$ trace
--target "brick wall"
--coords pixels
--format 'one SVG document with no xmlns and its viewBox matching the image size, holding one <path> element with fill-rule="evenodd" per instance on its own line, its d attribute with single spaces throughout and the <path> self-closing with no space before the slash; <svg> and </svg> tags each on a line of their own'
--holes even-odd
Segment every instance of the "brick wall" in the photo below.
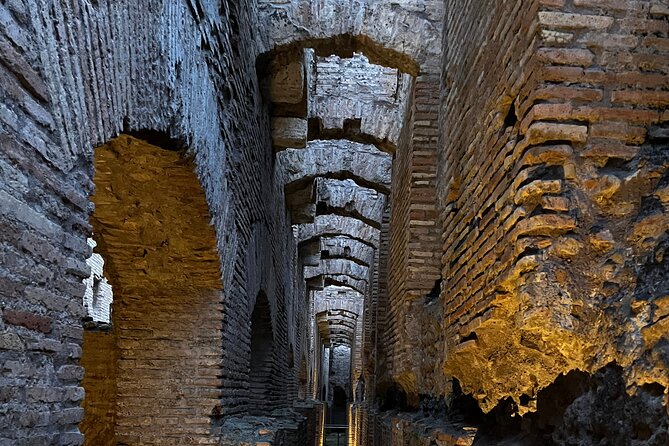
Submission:
<svg viewBox="0 0 669 446">
<path fill-rule="evenodd" d="M 537 8 L 536 2 L 500 2 L 486 6 L 470 1 L 452 1 L 447 4 L 444 44 L 444 93 L 442 107 L 439 170 L 439 192 L 443 242 L 442 271 L 443 279 L 442 292 L 447 348 L 445 353 L 450 361 L 459 349 L 467 348 L 469 329 L 489 316 L 488 309 L 495 295 L 496 285 L 504 273 L 513 267 L 515 258 L 501 255 L 509 246 L 508 232 L 520 218 L 509 198 L 515 180 L 514 165 L 505 159 L 516 141 L 513 130 L 516 117 L 511 105 L 522 89 L 532 84 L 533 58 L 536 48 Z M 455 373 L 459 379 L 463 369 Z"/>
<path fill-rule="evenodd" d="M 370 304 L 364 315 L 366 319 L 370 321 L 370 331 L 366 331 L 364 337 L 366 342 L 369 341 L 369 347 L 366 343 L 365 368 L 365 398 L 374 399 L 377 382 L 377 378 L 386 375 L 388 354 L 385 348 L 386 330 L 388 325 L 388 271 L 389 237 L 390 206 L 386 206 L 383 217 L 378 250 L 376 250 L 375 261 L 377 265 L 373 269 L 374 279 L 372 286 L 371 298 L 366 301 Z"/>
<path fill-rule="evenodd" d="M 118 341 L 114 333 L 107 331 L 96 331 L 86 330 L 84 334 L 81 365 L 84 369 L 84 377 L 81 384 L 85 391 L 85 397 L 82 405 L 84 409 L 84 417 L 80 424 L 80 429 L 85 435 L 85 446 L 113 446 L 117 444 L 115 433 L 116 428 L 117 398 L 118 393 L 116 383 L 117 379 Z"/>
<path fill-rule="evenodd" d="M 401 367 L 396 364 L 399 360 L 406 338 L 404 334 L 404 316 L 406 312 L 404 298 L 407 291 L 406 282 L 406 272 L 408 268 L 408 253 L 411 195 L 411 137 L 410 128 L 413 121 L 413 107 L 407 111 L 396 153 L 393 159 L 392 185 L 390 200 L 389 242 L 388 247 L 387 285 L 388 301 L 384 333 L 380 340 L 387 352 L 385 356 L 386 364 L 385 374 L 391 374 Z M 409 104 L 413 103 L 412 95 L 409 100 Z"/>
<path fill-rule="evenodd" d="M 0 37 L 2 47 L 0 125 L 2 132 L 0 156 L 2 215 L 2 299 L 0 363 L 4 364 L 2 407 L 13 415 L 3 421 L 0 438 L 13 444 L 78 444 L 83 440 L 76 427 L 83 415 L 81 380 L 84 373 L 79 366 L 82 338 L 84 280 L 91 273 L 84 260 L 91 255 L 85 239 L 91 235 L 89 195 L 93 187 L 93 149 L 123 131 L 150 129 L 175 138 L 194 161 L 195 171 L 206 197 L 216 237 L 225 292 L 225 307 L 213 307 L 223 320 L 221 375 L 225 388 L 219 401 L 224 415 L 244 412 L 248 407 L 248 372 L 250 353 L 250 318 L 257 286 L 266 289 L 276 329 L 277 358 L 284 361 L 291 343 L 298 358 L 307 340 L 292 328 L 305 316 L 303 290 L 292 262 L 296 259 L 293 236 L 286 222 L 281 178 L 274 174 L 268 123 L 255 75 L 255 47 L 241 43 L 254 41 L 255 7 L 242 2 L 224 4 L 220 10 L 202 2 L 73 2 L 66 4 L 27 0 L 0 6 L 3 22 Z M 281 391 L 280 405 L 288 406 L 289 381 L 297 382 L 297 368 L 281 367 L 275 379 Z M 29 398 L 25 389 L 42 388 L 45 381 L 60 395 L 58 399 Z M 270 260 L 248 273 L 251 246 L 263 246 L 262 254 Z M 172 309 L 189 313 L 189 306 Z"/>
<path fill-rule="evenodd" d="M 134 444 L 184 444 L 184 436 L 192 444 L 215 443 L 210 431 L 211 417 L 220 401 L 221 379 L 222 286 L 214 231 L 204 195 L 191 164 L 184 162 L 178 152 L 158 148 L 131 137 L 123 135 L 96 149 L 95 193 L 92 198 L 95 208 L 91 219 L 100 249 L 107 261 L 107 270 L 116 294 L 112 315 L 112 327 L 118 343 L 116 437 L 119 442 Z M 84 351 L 99 346 L 83 343 Z"/>
<path fill-rule="evenodd" d="M 418 387 L 419 363 L 417 355 L 422 347 L 420 341 L 422 328 L 419 313 L 413 303 L 424 298 L 434 287 L 440 277 L 436 198 L 436 169 L 439 98 L 439 83 L 437 77 L 425 75 L 416 78 L 398 148 L 393 165 L 393 189 L 391 195 L 391 209 L 388 275 L 389 311 L 385 343 L 391 349 L 389 371 L 395 380 L 401 381 L 405 389 L 415 396 L 422 391 Z"/>
<path fill-rule="evenodd" d="M 443 303 L 446 333 L 445 372 L 458 377 L 486 411 L 507 395 L 516 398 L 521 413 L 535 409 L 536 392 L 561 374 L 576 368 L 593 371 L 610 361 L 627 364 L 641 379 L 666 383 L 657 373 L 658 360 L 648 360 L 643 367 L 632 366 L 637 348 L 650 352 L 658 346 L 652 336 L 640 343 L 638 336 L 658 323 L 625 309 L 659 305 L 655 303 L 636 304 L 640 289 L 645 287 L 632 264 L 656 264 L 651 253 L 662 252 L 667 210 L 659 203 L 667 161 L 656 152 L 666 117 L 666 7 L 659 2 L 578 1 L 504 2 L 484 10 L 468 2 L 450 2 L 446 19 L 443 111 L 439 177 L 440 205 L 443 224 Z M 642 292 L 652 302 L 658 294 L 651 290 Z M 523 394 L 529 396 L 529 403 L 518 398 Z"/>
</svg>

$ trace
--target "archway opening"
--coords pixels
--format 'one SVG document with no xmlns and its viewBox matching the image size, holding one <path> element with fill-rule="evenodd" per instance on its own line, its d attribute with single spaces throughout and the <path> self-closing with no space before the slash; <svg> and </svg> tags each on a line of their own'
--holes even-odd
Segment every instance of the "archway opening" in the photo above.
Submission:
<svg viewBox="0 0 669 446">
<path fill-rule="evenodd" d="M 335 386 L 333 393 L 332 413 L 331 420 L 331 424 L 338 425 L 343 425 L 347 424 L 347 411 L 348 397 L 346 391 L 340 386 Z"/>
<path fill-rule="evenodd" d="M 261 291 L 258 295 L 251 317 L 251 345 L 249 379 L 249 400 L 248 413 L 256 415 L 267 413 L 277 399 L 276 389 L 274 389 L 272 378 L 274 374 L 274 339 L 269 302 L 265 293 Z"/>
<path fill-rule="evenodd" d="M 298 379 L 298 400 L 305 400 L 308 392 L 308 374 L 306 358 L 303 355 L 300 362 L 300 367 Z"/>
<path fill-rule="evenodd" d="M 190 160 L 185 159 L 179 151 L 164 149 L 127 135 L 122 135 L 95 149 L 95 194 L 91 197 L 95 208 L 91 220 L 99 252 L 105 260 L 105 274 L 114 290 L 110 327 L 105 331 L 85 331 L 81 364 L 85 371 L 83 385 L 85 389 L 84 418 L 80 427 L 87 445 L 148 444 L 173 444 L 176 437 L 183 444 L 204 444 L 210 441 L 211 414 L 220 402 L 222 331 L 222 287 L 216 237 L 204 193 Z"/>
</svg>

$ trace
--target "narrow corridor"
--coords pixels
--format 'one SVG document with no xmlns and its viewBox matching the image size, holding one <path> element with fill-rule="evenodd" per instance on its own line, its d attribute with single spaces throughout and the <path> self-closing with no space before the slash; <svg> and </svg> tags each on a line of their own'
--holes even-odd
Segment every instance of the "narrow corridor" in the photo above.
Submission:
<svg viewBox="0 0 669 446">
<path fill-rule="evenodd" d="M 665 0 L 6 0 L 0 8 L 0 446 L 489 446 L 579 445 L 666 446 L 669 440 L 669 6 Z"/>
</svg>

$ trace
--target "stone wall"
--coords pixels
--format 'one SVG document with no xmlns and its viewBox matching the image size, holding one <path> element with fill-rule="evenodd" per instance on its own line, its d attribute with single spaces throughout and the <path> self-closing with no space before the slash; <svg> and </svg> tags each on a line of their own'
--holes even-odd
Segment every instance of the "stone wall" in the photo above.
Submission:
<svg viewBox="0 0 669 446">
<path fill-rule="evenodd" d="M 664 313 L 660 290 L 649 288 L 640 265 L 658 269 L 658 255 L 663 258 L 667 225 L 666 203 L 662 201 L 667 164 L 656 148 L 665 146 L 666 98 L 666 6 L 660 2 L 604 2 L 577 0 L 573 1 L 501 2 L 484 9 L 469 2 L 448 2 L 445 32 L 444 87 L 439 185 L 443 225 L 443 302 L 446 336 L 445 371 L 456 377 L 486 412 L 502 399 L 512 396 L 520 413 L 536 410 L 537 392 L 574 368 L 593 373 L 611 361 L 622 365 L 630 393 L 646 393 L 639 387 L 650 382 L 667 386 L 659 338 L 653 335 Z"/>
<path fill-rule="evenodd" d="M 84 283 L 91 272 L 85 261 L 91 254 L 85 240 L 91 235 L 89 196 L 93 188 L 93 148 L 126 130 L 159 143 L 165 140 L 188 152 L 207 201 L 220 261 L 225 306 L 216 310 L 225 322 L 222 327 L 221 395 L 216 412 L 225 415 L 244 412 L 248 407 L 248 371 L 250 355 L 250 316 L 259 286 L 268 294 L 276 334 L 277 358 L 286 359 L 290 343 L 299 358 L 307 341 L 294 327 L 305 327 L 304 292 L 297 277 L 295 249 L 283 206 L 283 182 L 274 174 L 268 123 L 255 75 L 256 47 L 241 43 L 255 41 L 255 7 L 244 2 L 223 2 L 220 8 L 200 2 L 72 2 L 67 4 L 29 0 L 0 5 L 2 58 L 0 73 L 3 100 L 0 109 L 2 182 L 0 186 L 2 221 L 2 319 L 3 410 L 11 415 L 2 420 L 1 439 L 12 444 L 78 444 L 83 440 L 77 426 L 83 415 L 81 380 L 84 373 L 78 362 L 81 354 Z M 278 368 L 276 383 L 284 392 L 277 398 L 277 406 L 288 406 L 290 382 L 297 381 L 297 369 Z M 38 396 L 47 381 L 51 396 Z"/>
<path fill-rule="evenodd" d="M 85 391 L 85 397 L 82 405 L 84 409 L 84 416 L 79 426 L 80 431 L 85 433 L 85 445 L 96 446 L 117 446 L 116 432 L 117 395 L 118 353 L 117 338 L 115 334 L 105 330 L 101 331 L 85 330 L 82 343 L 86 346 L 82 350 L 81 365 L 84 369 L 84 376 L 81 385 Z"/>
<path fill-rule="evenodd" d="M 393 188 L 391 196 L 391 212 L 388 275 L 389 311 L 384 342 L 391 350 L 389 369 L 390 376 L 415 396 L 419 393 L 427 393 L 421 386 L 428 385 L 432 377 L 426 376 L 426 384 L 419 384 L 420 375 L 418 355 L 422 348 L 429 348 L 430 344 L 422 345 L 420 341 L 422 329 L 420 315 L 420 307 L 424 299 L 434 288 L 438 288 L 440 255 L 438 244 L 436 190 L 437 175 L 436 170 L 439 98 L 439 89 L 436 77 L 424 75 L 416 79 L 409 102 L 412 106 L 408 109 L 393 166 Z"/>
<path fill-rule="evenodd" d="M 337 56 L 317 57 L 314 62 L 309 109 L 309 117 L 319 119 L 321 127 L 319 135 L 336 135 L 342 133 L 348 138 L 373 141 L 376 145 L 390 151 L 394 151 L 397 144 L 407 105 L 408 94 L 412 83 L 411 76 L 396 69 L 371 64 L 363 54 L 355 54 L 353 58 L 343 59 Z"/>
<path fill-rule="evenodd" d="M 111 286 L 104 274 L 104 260 L 99 253 L 94 252 L 86 261 L 91 269 L 91 276 L 84 280 L 86 286 L 86 290 L 83 299 L 83 303 L 86 309 L 86 314 L 93 322 L 100 323 L 109 323 L 111 315 L 111 307 L 113 299 L 113 294 Z M 97 244 L 91 237 L 87 241 L 92 250 Z"/>
<path fill-rule="evenodd" d="M 0 359 L 0 444 L 82 444 L 80 429 L 90 433 L 87 442 L 174 443 L 179 435 L 210 444 L 222 430 L 229 445 L 246 439 L 301 444 L 315 411 L 297 415 L 288 409 L 302 385 L 315 397 L 328 372 L 330 323 L 334 321 L 353 348 L 354 375 L 365 370 L 367 400 L 353 412 L 355 442 L 372 437 L 383 444 L 466 443 L 433 435 L 432 407 L 457 407 L 463 397 L 498 421 L 505 411 L 524 415 L 523 424 L 565 443 L 581 434 L 593 443 L 608 435 L 637 435 L 661 443 L 666 409 L 667 255 L 668 27 L 666 2 L 658 0 L 358 1 L 87 1 L 11 0 L 0 5 Z M 105 233 L 101 245 L 118 300 L 110 331 L 83 332 L 85 281 L 90 279 L 88 236 Z M 254 393 L 252 319 L 258 296 L 266 296 L 263 336 L 273 348 L 261 350 L 270 395 Z M 345 285 L 358 291 L 355 316 L 316 309 L 314 289 Z M 636 412 L 645 420 L 624 432 L 591 414 Z M 375 83 L 346 82 L 338 101 L 326 87 L 356 73 L 378 76 Z M 292 90 L 280 92 L 275 82 L 264 95 L 264 58 L 271 59 L 269 74 L 284 76 Z M 191 359 L 176 378 L 156 372 L 154 360 L 175 366 L 177 354 Z M 147 142 L 174 157 L 169 165 L 141 160 Z M 377 148 L 346 140 L 310 140 L 317 136 L 353 138 L 355 132 L 373 134 Z M 200 246 L 181 223 L 193 218 L 209 242 Z M 323 107 L 310 115 L 307 85 L 315 85 Z M 266 396 L 268 417 L 245 418 Z M 94 167 L 95 146 L 116 168 Z M 307 126 L 308 117 L 327 121 L 328 135 Z M 122 133 L 134 135 L 131 154 L 115 138 Z M 150 194 L 136 183 L 152 184 L 170 194 Z M 157 398 L 170 406 L 144 417 Z M 283 117 L 299 135 L 278 132 Z M 321 64 L 321 91 L 310 69 Z M 420 409 L 423 413 L 394 415 L 392 409 Z M 144 439 L 137 434 L 145 421 L 152 425 Z M 154 210 L 138 214 L 137 198 Z M 207 268 L 188 267 L 205 255 Z M 389 108 L 394 75 L 398 96 Z M 91 194 L 116 201 L 91 203 Z M 353 178 L 362 188 L 346 195 Z M 147 282 L 142 270 L 164 280 Z M 112 359 L 101 363 L 100 352 L 109 350 Z M 547 411 L 545 400 L 560 401 Z M 392 412 L 374 413 L 374 404 Z M 133 175 L 115 177 L 127 167 Z M 369 121 L 386 113 L 390 120 Z"/>
<path fill-rule="evenodd" d="M 354 439 L 361 444 L 418 444 L 431 440 L 441 444 L 469 444 L 474 439 L 452 420 L 464 415 L 482 424 L 483 411 L 491 413 L 483 426 L 495 426 L 495 434 L 484 430 L 475 435 L 480 444 L 498 444 L 499 435 L 515 435 L 509 444 L 535 444 L 546 441 L 567 444 L 578 437 L 594 444 L 604 438 L 641 438 L 649 444 L 661 444 L 666 439 L 666 337 L 662 337 L 666 288 L 664 274 L 667 224 L 666 187 L 667 107 L 666 6 L 662 2 L 574 1 L 499 2 L 485 5 L 469 1 L 446 1 L 441 108 L 439 115 L 437 180 L 442 284 L 406 302 L 408 257 L 403 258 L 410 194 L 395 192 L 409 189 L 407 144 L 401 138 L 394 164 L 389 275 L 389 303 L 385 342 L 375 349 L 378 380 L 388 373 L 411 398 L 411 391 L 422 393 L 421 413 L 401 414 L 402 421 L 385 422 L 367 410 L 374 405 L 370 399 L 353 411 Z M 617 430 L 612 420 L 599 417 L 602 412 L 619 418 L 622 410 L 634 410 L 636 423 Z M 454 430 L 453 438 L 430 437 L 432 415 Z M 421 358 L 413 358 L 404 351 L 408 341 L 420 346 Z M 507 417 L 509 413 L 525 414 L 520 424 Z M 377 401 L 388 386 L 375 385 Z M 575 369 L 588 371 L 574 379 Z M 412 332 L 412 315 L 419 324 Z"/>
<path fill-rule="evenodd" d="M 490 316 L 489 309 L 508 271 L 521 271 L 529 261 L 523 249 L 516 253 L 511 231 L 527 213 L 516 208 L 513 195 L 530 173 L 513 156 L 513 148 L 517 143 L 514 129 L 518 120 L 513 99 L 522 94 L 521 88 L 530 89 L 534 81 L 538 6 L 536 2 L 498 2 L 492 8 L 466 1 L 454 1 L 447 4 L 443 79 L 445 92 L 442 105 L 439 185 L 443 248 L 442 265 L 442 300 L 447 347 L 443 357 L 453 363 L 459 353 L 477 344 L 471 333 Z M 467 368 L 482 363 L 468 357 Z M 460 377 L 463 371 L 449 368 L 450 373 Z M 477 387 L 468 391 L 486 393 Z M 506 334 L 493 337 L 502 341 Z M 495 405 L 495 398 L 489 399 L 491 405 Z M 467 371 L 468 376 L 478 375 Z"/>
<path fill-rule="evenodd" d="M 260 0 L 258 4 L 259 20 L 265 31 L 259 43 L 262 52 L 296 46 L 314 48 L 319 56 L 338 55 L 342 57 L 351 57 L 354 51 L 362 53 L 374 64 L 396 68 L 415 76 L 427 67 L 434 68 L 439 67 L 441 22 L 443 18 L 443 2 L 439 0 L 400 1 L 391 3 L 381 0 L 324 0 L 313 2 L 306 0 L 289 1 Z"/>
</svg>

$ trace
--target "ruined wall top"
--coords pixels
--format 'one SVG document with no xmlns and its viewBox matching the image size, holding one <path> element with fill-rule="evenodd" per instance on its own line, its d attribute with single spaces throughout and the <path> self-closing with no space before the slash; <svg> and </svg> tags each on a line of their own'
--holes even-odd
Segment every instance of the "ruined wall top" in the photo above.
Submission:
<svg viewBox="0 0 669 446">
<path fill-rule="evenodd" d="M 441 31 L 443 20 L 443 0 L 401 0 L 393 2 L 377 0 L 258 0 L 258 8 L 260 28 L 264 34 L 260 37 L 260 54 L 279 47 L 314 47 L 319 55 L 326 56 L 333 54 L 346 55 L 353 51 L 363 52 L 373 63 L 395 67 L 414 75 L 424 72 L 437 72 L 441 53 Z"/>
</svg>

